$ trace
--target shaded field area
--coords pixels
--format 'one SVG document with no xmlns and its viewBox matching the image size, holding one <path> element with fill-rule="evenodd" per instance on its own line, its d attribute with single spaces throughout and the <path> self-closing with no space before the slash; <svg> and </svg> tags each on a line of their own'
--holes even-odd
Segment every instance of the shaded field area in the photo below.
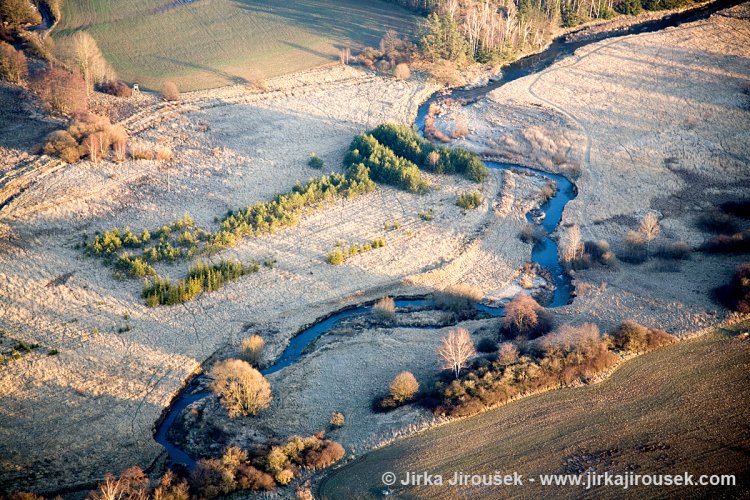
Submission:
<svg viewBox="0 0 750 500">
<path fill-rule="evenodd" d="M 536 498 L 545 495 L 560 497 L 666 497 L 678 494 L 687 499 L 719 494 L 730 498 L 744 497 L 750 492 L 750 436 L 747 388 L 750 381 L 750 344 L 727 335 L 727 331 L 719 331 L 629 360 L 607 380 L 597 385 L 555 391 L 526 399 L 476 417 L 443 426 L 371 453 L 326 477 L 320 485 L 319 498 L 380 498 L 384 489 L 381 476 L 391 470 L 401 480 L 407 470 L 440 474 L 447 480 L 457 471 L 473 474 L 511 473 L 515 471 L 527 478 L 543 474 L 580 474 L 586 471 L 646 474 L 738 474 L 737 487 L 724 489 L 635 487 L 626 490 L 616 487 L 603 487 L 587 490 L 582 487 L 540 487 L 526 481 L 524 486 L 476 487 L 430 486 L 411 487 L 395 486 L 394 493 L 396 498 L 481 498 L 515 497 Z"/>
<path fill-rule="evenodd" d="M 182 90 L 193 90 L 247 82 L 315 67 L 338 59 L 339 50 L 344 47 L 357 48 L 367 45 L 376 45 L 386 30 L 392 29 L 405 34 L 413 29 L 415 18 L 408 12 L 386 2 L 358 0 L 308 0 L 289 2 L 278 0 L 70 0 L 63 3 L 62 19 L 54 34 L 60 38 L 82 28 L 92 34 L 107 57 L 124 81 L 140 83 L 143 87 L 158 89 L 166 78 L 176 81 Z"/>
</svg>

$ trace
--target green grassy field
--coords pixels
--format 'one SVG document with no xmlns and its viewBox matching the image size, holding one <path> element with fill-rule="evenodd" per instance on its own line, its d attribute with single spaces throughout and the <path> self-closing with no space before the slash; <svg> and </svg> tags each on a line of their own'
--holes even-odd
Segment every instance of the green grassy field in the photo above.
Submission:
<svg viewBox="0 0 750 500">
<path fill-rule="evenodd" d="M 381 498 L 384 487 L 380 477 L 387 471 L 394 471 L 400 479 L 406 471 L 427 471 L 452 477 L 454 471 L 483 474 L 495 471 L 517 472 L 527 478 L 540 474 L 577 474 L 591 466 L 598 471 L 648 473 L 739 474 L 738 487 L 724 489 L 639 487 L 626 490 L 614 487 L 585 490 L 581 487 L 541 487 L 530 484 L 480 489 L 476 487 L 394 487 L 394 498 L 441 498 L 638 497 L 706 497 L 747 498 L 750 491 L 750 343 L 727 337 L 717 332 L 642 356 L 627 362 L 606 381 L 598 385 L 554 391 L 520 401 L 475 417 L 437 428 L 366 455 L 325 477 L 315 498 Z"/>
<path fill-rule="evenodd" d="M 129 82 L 139 82 L 143 88 L 159 88 L 165 79 L 173 79 L 184 90 L 215 87 L 233 83 L 242 83 L 263 77 L 270 77 L 313 67 L 338 59 L 339 48 L 347 46 L 353 49 L 367 45 L 376 45 L 386 29 L 393 29 L 404 34 L 414 29 L 414 16 L 394 5 L 372 0 L 169 0 L 64 0 L 62 20 L 55 31 L 54 36 L 63 36 L 83 28 L 93 35 L 108 59 L 116 68 L 121 78 Z"/>
</svg>

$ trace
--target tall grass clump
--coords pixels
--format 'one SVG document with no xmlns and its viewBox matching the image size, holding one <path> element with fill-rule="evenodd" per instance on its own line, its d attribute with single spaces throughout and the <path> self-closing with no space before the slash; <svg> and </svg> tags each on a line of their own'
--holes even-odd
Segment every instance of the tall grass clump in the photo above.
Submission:
<svg viewBox="0 0 750 500">
<path fill-rule="evenodd" d="M 460 314 L 467 314 L 474 311 L 477 303 L 481 301 L 483 297 L 483 293 L 481 289 L 467 284 L 454 284 L 434 293 L 434 298 L 436 305 L 439 309 L 445 310 Z"/>
</svg>

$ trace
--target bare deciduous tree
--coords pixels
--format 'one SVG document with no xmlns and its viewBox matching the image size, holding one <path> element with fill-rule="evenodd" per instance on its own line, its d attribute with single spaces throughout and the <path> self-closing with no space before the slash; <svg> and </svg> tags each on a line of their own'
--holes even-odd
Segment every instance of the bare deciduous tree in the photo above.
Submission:
<svg viewBox="0 0 750 500">
<path fill-rule="evenodd" d="M 443 339 L 439 347 L 437 352 L 442 361 L 441 367 L 444 369 L 452 369 L 457 379 L 462 368 L 468 367 L 467 362 L 477 353 L 468 331 L 462 328 L 458 328 L 449 332 L 448 336 Z"/>
<path fill-rule="evenodd" d="M 580 227 L 576 224 L 574 224 L 566 231 L 561 239 L 558 250 L 560 259 L 567 264 L 574 262 L 582 256 L 583 252 L 583 244 L 581 240 L 581 236 Z"/>
<path fill-rule="evenodd" d="M 639 229 L 646 242 L 647 252 L 650 252 L 650 245 L 653 240 L 657 238 L 660 233 L 660 229 L 658 217 L 654 212 L 647 212 L 642 219 Z"/>
<path fill-rule="evenodd" d="M 216 364 L 212 371 L 212 388 L 214 392 L 220 399 L 222 404 L 228 411 L 230 417 L 254 415 L 269 406 L 272 398 L 270 385 L 260 372 L 245 361 L 234 359 L 229 359 Z"/>
<path fill-rule="evenodd" d="M 62 60 L 70 67 L 72 67 L 80 71 L 86 85 L 87 92 L 91 92 L 96 84 L 112 81 L 117 78 L 114 70 L 107 62 L 97 44 L 96 40 L 88 33 L 84 31 L 79 31 L 70 37 L 63 39 L 58 45 L 58 51 Z"/>
<path fill-rule="evenodd" d="M 538 303 L 531 297 L 525 293 L 522 292 L 517 294 L 511 302 L 506 307 L 506 315 L 503 319 L 503 323 L 507 328 L 515 333 L 524 334 L 538 325 L 538 311 L 540 307 Z"/>
</svg>

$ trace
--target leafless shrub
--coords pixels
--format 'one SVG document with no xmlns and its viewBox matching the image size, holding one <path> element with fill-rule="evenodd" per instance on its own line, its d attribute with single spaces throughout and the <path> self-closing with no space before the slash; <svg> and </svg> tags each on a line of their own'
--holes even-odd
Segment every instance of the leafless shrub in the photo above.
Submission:
<svg viewBox="0 0 750 500">
<path fill-rule="evenodd" d="M 519 352 L 515 345 L 510 342 L 504 342 L 500 347 L 498 351 L 497 360 L 501 365 L 508 365 L 513 364 L 517 362 L 519 357 Z"/>
<path fill-rule="evenodd" d="M 519 279 L 519 283 L 523 289 L 530 289 L 534 287 L 533 278 L 530 274 L 527 273 L 523 273 Z"/>
<path fill-rule="evenodd" d="M 240 348 L 242 355 L 247 362 L 257 367 L 262 359 L 262 353 L 265 343 L 264 339 L 258 335 L 252 335 L 242 341 Z"/>
<path fill-rule="evenodd" d="M 311 490 L 310 482 L 309 481 L 302 485 L 298 486 L 295 492 L 297 500 L 315 500 Z"/>
<path fill-rule="evenodd" d="M 746 262 L 739 265 L 728 284 L 722 286 L 714 290 L 714 297 L 728 309 L 744 314 L 750 313 L 750 262 Z"/>
<path fill-rule="evenodd" d="M 750 228 L 743 231 L 729 235 L 719 235 L 713 238 L 704 245 L 704 250 L 713 253 L 745 253 L 750 252 Z"/>
<path fill-rule="evenodd" d="M 116 162 L 121 162 L 125 161 L 128 141 L 128 135 L 126 130 L 121 126 L 114 126 L 110 131 L 110 138 L 112 143 L 113 159 Z"/>
<path fill-rule="evenodd" d="M 189 500 L 190 496 L 188 483 L 184 480 L 178 480 L 173 471 L 168 469 L 159 481 L 152 494 L 153 500 Z"/>
<path fill-rule="evenodd" d="M 322 441 L 321 445 L 317 448 L 312 449 L 306 453 L 304 461 L 305 466 L 315 469 L 322 469 L 328 467 L 343 458 L 345 454 L 345 451 L 342 445 L 334 441 L 328 440 L 327 439 Z"/>
<path fill-rule="evenodd" d="M 190 483 L 194 490 L 199 492 L 202 498 L 210 499 L 229 494 L 237 488 L 236 482 L 234 476 L 229 468 L 225 467 L 221 460 L 217 459 L 202 459 L 197 462 L 195 469 L 191 472 Z"/>
<path fill-rule="evenodd" d="M 89 500 L 107 500 L 130 499 L 143 499 L 148 498 L 149 488 L 149 477 L 138 467 L 132 467 L 122 472 L 119 478 L 107 473 L 103 482 L 99 484 L 97 489 L 89 493 Z"/>
<path fill-rule="evenodd" d="M 166 101 L 178 101 L 180 98 L 180 93 L 177 86 L 174 82 L 170 81 L 166 81 L 163 85 L 161 93 L 162 98 Z"/>
<path fill-rule="evenodd" d="M 404 63 L 400 63 L 395 66 L 393 70 L 393 75 L 395 79 L 400 80 L 408 80 L 411 76 L 411 72 L 408 64 Z"/>
<path fill-rule="evenodd" d="M 431 65 L 429 69 L 430 75 L 431 78 L 438 83 L 450 87 L 454 87 L 462 84 L 463 80 L 459 72 L 453 63 L 447 61 L 443 61 Z"/>
<path fill-rule="evenodd" d="M 623 251 L 620 255 L 621 260 L 633 263 L 640 263 L 646 260 L 647 256 L 646 242 L 641 232 L 635 231 L 629 231 L 626 235 L 624 242 L 624 247 Z"/>
<path fill-rule="evenodd" d="M 389 61 L 381 59 L 382 60 L 378 60 L 375 64 L 375 69 L 381 73 L 385 73 L 390 72 L 393 66 Z"/>
<path fill-rule="evenodd" d="M 608 348 L 608 340 L 602 336 L 597 325 L 590 323 L 586 323 L 576 326 L 564 324 L 555 332 L 539 340 L 544 353 L 544 357 L 539 364 L 547 374 L 539 380 L 543 387 L 558 384 L 568 385 L 581 378 L 588 379 L 608 368 L 617 362 L 617 357 Z"/>
<path fill-rule="evenodd" d="M 24 0 L 4 0 L 0 5 L 0 22 L 14 28 L 19 28 L 25 25 L 37 25 L 41 23 L 42 19 L 37 9 L 32 6 L 33 4 Z"/>
<path fill-rule="evenodd" d="M 428 164 L 433 168 L 437 166 L 440 160 L 440 153 L 437 151 L 432 151 L 428 156 Z"/>
<path fill-rule="evenodd" d="M 485 337 L 478 342 L 476 348 L 478 352 L 485 353 L 492 353 L 498 351 L 498 346 L 497 342 L 493 339 L 488 337 Z"/>
<path fill-rule="evenodd" d="M 82 155 L 81 149 L 78 143 L 72 135 L 68 131 L 60 130 L 51 133 L 47 137 L 43 149 L 44 153 L 51 156 L 57 156 L 69 163 L 74 163 L 78 161 Z"/>
<path fill-rule="evenodd" d="M 337 428 L 342 427 L 345 423 L 345 417 L 343 413 L 341 412 L 334 412 L 331 417 L 331 418 L 329 422 L 332 427 L 336 427 Z"/>
<path fill-rule="evenodd" d="M 97 86 L 97 90 L 104 93 L 118 97 L 131 97 L 134 91 L 125 83 L 116 79 L 111 81 L 102 83 Z"/>
<path fill-rule="evenodd" d="M 212 370 L 212 388 L 214 392 L 220 399 L 222 404 L 228 411 L 230 417 L 254 415 L 269 406 L 272 399 L 270 385 L 259 371 L 245 361 L 234 359 L 218 362 Z"/>
<path fill-rule="evenodd" d="M 160 161 L 172 161 L 173 157 L 173 151 L 167 147 L 161 146 L 156 149 L 156 159 Z"/>
<path fill-rule="evenodd" d="M 391 396 L 398 406 L 403 403 L 412 399 L 419 390 L 419 385 L 416 379 L 412 373 L 407 371 L 403 371 L 395 376 L 389 387 Z"/>
<path fill-rule="evenodd" d="M 503 319 L 502 333 L 508 336 L 515 337 L 534 338 L 544 334 L 550 331 L 552 325 L 551 319 L 543 308 L 530 296 L 523 292 L 519 292 L 506 307 L 506 315 Z"/>
<path fill-rule="evenodd" d="M 722 234 L 729 234 L 734 233 L 737 229 L 737 225 L 735 219 L 729 214 L 717 208 L 712 208 L 701 214 L 698 220 L 698 226 L 705 231 Z"/>
<path fill-rule="evenodd" d="M 138 143 L 132 143 L 130 146 L 130 154 L 133 159 L 140 160 L 154 160 L 154 154 L 152 148 L 146 145 Z"/>
<path fill-rule="evenodd" d="M 452 370 L 456 378 L 458 378 L 460 371 L 468 366 L 468 362 L 476 353 L 474 346 L 468 331 L 462 328 L 450 331 L 447 337 L 443 338 L 437 352 L 441 362 L 441 368 Z"/>
<path fill-rule="evenodd" d="M 373 307 L 373 311 L 378 318 L 382 320 L 393 320 L 395 317 L 396 310 L 394 298 L 390 297 L 383 297 L 377 301 Z"/>
</svg>

